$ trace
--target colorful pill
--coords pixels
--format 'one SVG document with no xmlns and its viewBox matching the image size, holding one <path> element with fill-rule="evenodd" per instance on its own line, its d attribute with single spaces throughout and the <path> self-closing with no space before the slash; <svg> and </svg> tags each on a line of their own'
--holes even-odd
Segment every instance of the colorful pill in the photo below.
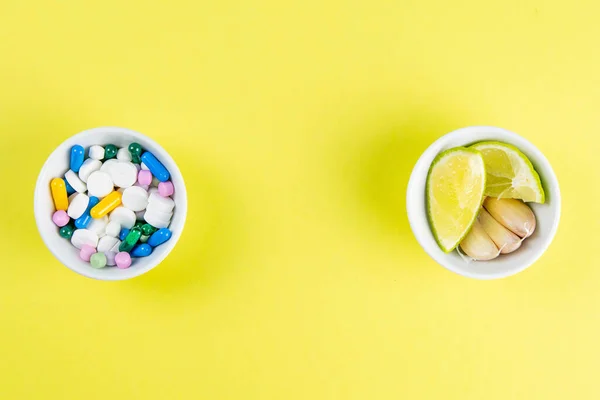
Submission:
<svg viewBox="0 0 600 400">
<path fill-rule="evenodd" d="M 117 207 L 121 204 L 121 193 L 117 191 L 114 191 L 109 194 L 103 199 L 95 206 L 91 209 L 90 214 L 92 218 L 97 219 L 101 218 Z"/>
<path fill-rule="evenodd" d="M 172 235 L 172 232 L 167 228 L 162 228 L 157 231 L 151 235 L 147 242 L 150 246 L 155 247 L 160 245 L 164 243 L 170 239 Z"/>
<path fill-rule="evenodd" d="M 69 195 L 73 194 L 75 191 L 75 190 L 69 183 L 66 179 L 67 178 L 63 178 L 63 182 L 64 181 L 67 193 Z"/>
<path fill-rule="evenodd" d="M 73 225 L 72 224 L 68 224 L 60 228 L 59 233 L 59 235 L 63 238 L 67 239 L 71 239 L 72 236 L 75 230 Z"/>
<path fill-rule="evenodd" d="M 140 185 L 144 185 L 146 186 L 151 184 L 152 182 L 152 174 L 149 170 L 145 170 L 143 169 L 138 172 L 138 182 Z"/>
<path fill-rule="evenodd" d="M 90 258 L 90 263 L 93 268 L 97 268 L 97 269 L 105 267 L 107 264 L 107 258 L 105 254 L 103 253 L 98 252 L 93 254 L 92 254 Z"/>
<path fill-rule="evenodd" d="M 119 234 L 119 240 L 124 241 L 128 234 L 130 230 L 126 228 L 122 228 Z"/>
<path fill-rule="evenodd" d="M 87 208 L 81 216 L 75 220 L 75 224 L 76 228 L 81 229 L 85 229 L 88 225 L 92 219 L 90 213 L 91 209 L 99 203 L 99 199 L 94 196 L 90 196 Z"/>
<path fill-rule="evenodd" d="M 107 160 L 115 158 L 117 154 L 118 150 L 118 149 L 115 145 L 111 144 L 109 144 L 105 146 L 104 151 L 104 159 Z"/>
<path fill-rule="evenodd" d="M 58 178 L 53 178 L 50 185 L 51 187 L 51 192 L 56 211 L 57 210 L 62 210 L 66 211 L 69 205 L 68 202 L 68 198 L 64 179 Z"/>
<path fill-rule="evenodd" d="M 164 166 L 152 153 L 148 152 L 144 152 L 141 157 L 141 159 L 151 172 L 160 182 L 164 182 L 169 180 L 170 176 L 169 172 Z"/>
<path fill-rule="evenodd" d="M 128 147 L 128 149 L 131 155 L 132 161 L 133 163 L 140 164 L 141 160 L 140 158 L 142 153 L 142 148 L 140 144 L 133 142 L 135 143 L 131 143 Z"/>
<path fill-rule="evenodd" d="M 132 262 L 130 254 L 126 252 L 118 252 L 115 257 L 115 261 L 117 268 L 124 269 L 125 269 L 130 267 Z"/>
<path fill-rule="evenodd" d="M 124 241 L 120 244 L 119 249 L 120 252 L 130 252 L 134 247 L 137 243 L 141 237 L 142 233 L 141 228 L 134 226 L 129 232 Z"/>
<path fill-rule="evenodd" d="M 143 235 L 149 236 L 156 232 L 157 230 L 157 228 L 156 228 L 151 225 L 147 223 L 146 223 L 141 226 L 141 227 Z"/>
<path fill-rule="evenodd" d="M 134 247 L 130 254 L 134 257 L 144 257 L 149 256 L 152 252 L 153 248 L 149 245 L 144 243 L 145 244 L 140 244 Z"/>
<path fill-rule="evenodd" d="M 63 227 L 69 223 L 70 219 L 67 213 L 63 210 L 58 210 L 53 214 L 52 219 L 55 224 L 59 227 Z"/>
<path fill-rule="evenodd" d="M 167 181 L 165 182 L 160 182 L 158 185 L 158 193 L 163 197 L 168 197 L 174 194 L 174 187 L 172 182 L 171 181 Z"/>
<path fill-rule="evenodd" d="M 74 171 L 75 172 L 79 172 L 79 170 L 84 161 L 84 156 L 85 152 L 84 148 L 80 145 L 75 145 L 71 148 L 70 157 L 70 169 Z"/>
<path fill-rule="evenodd" d="M 80 252 L 80 258 L 84 261 L 89 262 L 92 255 L 97 252 L 96 248 L 88 244 L 85 244 L 81 247 Z"/>
</svg>

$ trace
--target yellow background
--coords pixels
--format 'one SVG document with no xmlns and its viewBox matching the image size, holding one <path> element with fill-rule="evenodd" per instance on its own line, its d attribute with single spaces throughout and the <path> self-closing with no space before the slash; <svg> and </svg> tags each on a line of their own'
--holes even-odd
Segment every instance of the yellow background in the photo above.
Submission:
<svg viewBox="0 0 600 400">
<path fill-rule="evenodd" d="M 0 399 L 22 399 L 599 399 L 600 269 L 598 264 L 600 88 L 598 2 L 507 0 L 348 0 L 96 1 L 0 1 L 0 131 L 2 186 L 0 305 Z M 561 183 L 564 216 L 553 245 L 538 263 L 516 277 L 490 282 L 473 281 L 448 272 L 429 259 L 412 237 L 405 213 L 405 186 L 414 161 L 434 139 L 455 128 L 478 124 L 498 125 L 520 133 L 537 145 L 551 161 Z M 38 236 L 33 217 L 33 189 L 38 172 L 49 153 L 66 138 L 86 128 L 108 125 L 124 126 L 144 132 L 162 144 L 178 162 L 188 185 L 189 215 L 181 241 L 165 262 L 145 276 L 119 283 L 97 282 L 74 274 L 55 260 Z"/>
</svg>

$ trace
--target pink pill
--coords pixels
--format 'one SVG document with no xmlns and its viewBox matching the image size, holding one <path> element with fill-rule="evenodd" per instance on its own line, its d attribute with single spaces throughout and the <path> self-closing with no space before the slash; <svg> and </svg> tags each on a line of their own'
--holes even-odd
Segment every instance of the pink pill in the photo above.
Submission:
<svg viewBox="0 0 600 400">
<path fill-rule="evenodd" d="M 159 195 L 163 197 L 167 197 L 171 196 L 174 192 L 174 187 L 171 181 L 167 181 L 165 182 L 160 182 L 158 185 L 158 191 Z"/>
<path fill-rule="evenodd" d="M 152 181 L 152 173 L 148 170 L 140 170 L 138 174 L 138 183 L 141 185 L 150 185 Z"/>
<path fill-rule="evenodd" d="M 87 244 L 85 244 L 81 247 L 80 254 L 80 258 L 84 261 L 89 262 L 92 255 L 93 254 L 97 252 L 95 248 Z"/>
<path fill-rule="evenodd" d="M 59 227 L 62 227 L 67 225 L 70 220 L 70 218 L 65 210 L 58 210 L 53 214 L 52 219 L 55 224 Z"/>
<path fill-rule="evenodd" d="M 121 269 L 125 269 L 130 267 L 132 262 L 131 258 L 129 253 L 125 252 L 120 252 L 116 254 L 115 259 L 116 266 Z"/>
</svg>

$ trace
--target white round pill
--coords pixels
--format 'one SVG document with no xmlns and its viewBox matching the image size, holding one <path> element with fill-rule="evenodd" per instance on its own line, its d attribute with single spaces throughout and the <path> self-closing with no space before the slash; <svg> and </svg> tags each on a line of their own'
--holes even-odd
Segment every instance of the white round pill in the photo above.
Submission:
<svg viewBox="0 0 600 400">
<path fill-rule="evenodd" d="M 81 249 L 82 246 L 86 244 L 96 248 L 99 239 L 97 235 L 93 232 L 88 229 L 78 229 L 73 232 L 73 234 L 71 238 L 71 242 L 77 249 Z"/>
<path fill-rule="evenodd" d="M 106 160 L 102 165 L 100 169 L 100 171 L 106 172 L 110 174 L 110 173 L 109 169 L 117 163 L 118 163 L 118 160 L 114 159 L 108 159 L 110 160 Z"/>
<path fill-rule="evenodd" d="M 161 219 L 166 220 L 170 219 L 172 217 L 173 213 L 172 211 L 165 211 L 156 203 L 149 203 L 147 207 L 146 208 L 146 212 L 149 212 L 153 214 L 157 217 Z"/>
<path fill-rule="evenodd" d="M 170 223 L 170 218 L 166 219 L 161 218 L 160 216 L 161 214 L 157 212 L 147 211 L 145 212 L 144 219 L 145 221 L 156 228 L 160 228 L 159 229 L 168 227 Z"/>
<path fill-rule="evenodd" d="M 98 237 L 102 237 L 106 235 L 105 230 L 108 223 L 108 218 L 109 217 L 105 216 L 104 217 L 97 219 L 92 218 L 92 220 L 89 224 L 87 228 L 89 230 L 95 233 Z"/>
<path fill-rule="evenodd" d="M 118 239 L 114 237 L 110 236 L 107 235 L 100 238 L 98 242 L 97 251 L 103 253 L 109 251 L 118 241 Z"/>
<path fill-rule="evenodd" d="M 116 159 L 123 161 L 132 161 L 131 155 L 127 148 L 120 148 L 117 153 Z"/>
<path fill-rule="evenodd" d="M 84 162 L 80 168 L 79 173 L 79 177 L 82 181 L 87 183 L 88 178 L 92 172 L 93 172 L 100 169 L 102 165 L 101 161 L 90 158 L 89 158 L 84 161 Z"/>
<path fill-rule="evenodd" d="M 73 219 L 77 219 L 77 218 L 81 217 L 86 210 L 88 206 L 89 202 L 89 197 L 85 194 L 81 193 L 77 193 L 77 194 L 72 200 L 68 207 L 67 213 L 69 217 Z"/>
<path fill-rule="evenodd" d="M 110 221 L 107 225 L 105 229 L 105 232 L 107 236 L 118 237 L 121 229 L 120 223 L 116 221 Z"/>
<path fill-rule="evenodd" d="M 65 178 L 69 184 L 76 192 L 81 193 L 85 193 L 87 190 L 87 186 L 79 177 L 74 171 L 70 170 L 65 174 Z"/>
<path fill-rule="evenodd" d="M 112 179 L 108 173 L 104 172 L 98 170 L 91 173 L 87 180 L 88 195 L 97 197 L 102 198 L 112 192 L 114 188 Z"/>
<path fill-rule="evenodd" d="M 135 213 L 131 210 L 122 206 L 119 206 L 113 210 L 110 214 L 110 220 L 118 222 L 122 228 L 131 229 L 134 225 L 136 221 L 136 217 Z"/>
<path fill-rule="evenodd" d="M 144 188 L 136 186 L 132 186 L 127 188 L 126 188 L 122 194 L 122 202 L 123 206 L 135 212 L 144 210 L 148 203 L 148 193 Z"/>
<path fill-rule="evenodd" d="M 163 197 L 157 192 L 152 192 L 148 198 L 148 203 L 154 205 L 158 209 L 164 212 L 171 212 L 175 205 L 174 201 L 168 197 Z"/>
<path fill-rule="evenodd" d="M 98 160 L 102 160 L 104 157 L 105 153 L 105 149 L 101 146 L 97 145 L 92 145 L 89 149 L 88 153 L 90 158 Z"/>
<path fill-rule="evenodd" d="M 115 164 L 111 165 L 108 171 L 115 186 L 122 188 L 126 188 L 132 186 L 137 180 L 137 170 L 133 163 L 126 161 L 120 161 Z"/>
</svg>

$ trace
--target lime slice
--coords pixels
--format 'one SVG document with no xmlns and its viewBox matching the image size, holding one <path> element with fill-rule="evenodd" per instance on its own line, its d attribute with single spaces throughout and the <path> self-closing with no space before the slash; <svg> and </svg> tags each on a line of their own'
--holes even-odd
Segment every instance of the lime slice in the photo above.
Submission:
<svg viewBox="0 0 600 400">
<path fill-rule="evenodd" d="M 535 170 L 529 159 L 517 148 L 508 144 L 492 141 L 486 141 L 470 146 L 470 148 L 478 150 L 482 153 L 485 163 L 487 177 L 487 183 L 485 195 L 498 198 L 511 198 L 520 199 L 526 202 L 530 202 L 545 203 L 545 194 L 538 174 Z"/>
<path fill-rule="evenodd" d="M 483 201 L 486 181 L 485 165 L 481 153 L 475 150 L 462 147 L 458 147 L 440 153 L 433 162 L 430 168 L 427 180 L 427 211 L 432 231 L 437 242 L 444 252 L 450 252 L 457 246 L 466 235 L 475 221 Z"/>
</svg>

